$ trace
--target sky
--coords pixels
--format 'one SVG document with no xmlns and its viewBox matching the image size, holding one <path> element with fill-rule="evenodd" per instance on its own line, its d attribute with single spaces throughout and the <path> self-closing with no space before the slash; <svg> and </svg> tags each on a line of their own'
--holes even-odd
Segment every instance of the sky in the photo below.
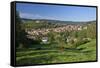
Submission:
<svg viewBox="0 0 100 68">
<path fill-rule="evenodd" d="M 73 6 L 69 6 L 65 5 L 67 6 L 57 5 L 48 5 L 44 4 L 46 5 L 42 4 L 37 4 L 23 3 L 16 3 L 16 11 L 20 12 L 19 13 L 20 18 L 35 19 L 50 19 L 55 20 L 70 21 L 89 21 L 96 20 L 96 8 L 94 7 L 87 7 Z"/>
</svg>

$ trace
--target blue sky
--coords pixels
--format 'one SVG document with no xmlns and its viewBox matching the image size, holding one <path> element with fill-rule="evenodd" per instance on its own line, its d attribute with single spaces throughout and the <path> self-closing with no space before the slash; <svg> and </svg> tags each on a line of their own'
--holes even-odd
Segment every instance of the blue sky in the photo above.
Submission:
<svg viewBox="0 0 100 68">
<path fill-rule="evenodd" d="M 63 6 L 59 5 L 61 6 L 57 5 L 50 5 L 36 4 L 22 3 L 17 3 L 16 6 L 16 10 L 18 11 L 21 18 L 36 19 L 52 19 L 56 20 L 69 21 L 87 21 L 96 20 L 96 8 L 94 7 L 86 7 L 72 6 Z"/>
</svg>

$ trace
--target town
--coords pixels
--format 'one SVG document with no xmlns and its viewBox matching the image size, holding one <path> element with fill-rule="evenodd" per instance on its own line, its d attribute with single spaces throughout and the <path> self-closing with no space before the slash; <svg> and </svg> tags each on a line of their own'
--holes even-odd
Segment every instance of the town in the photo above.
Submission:
<svg viewBox="0 0 100 68">
<path fill-rule="evenodd" d="M 28 35 L 28 39 L 29 38 L 33 39 L 32 38 L 34 39 L 34 36 L 38 35 L 36 36 L 41 35 L 43 35 L 44 36 L 48 34 L 48 33 L 52 31 L 53 32 L 57 32 L 57 33 L 69 31 L 69 32 L 72 31 L 79 31 L 85 29 L 87 29 L 87 26 L 79 25 L 65 25 L 63 26 L 62 26 L 54 28 L 46 28 L 48 29 L 44 28 L 40 29 L 41 28 L 35 29 L 27 30 L 29 29 L 27 29 L 24 31 L 28 33 L 27 37 Z"/>
</svg>

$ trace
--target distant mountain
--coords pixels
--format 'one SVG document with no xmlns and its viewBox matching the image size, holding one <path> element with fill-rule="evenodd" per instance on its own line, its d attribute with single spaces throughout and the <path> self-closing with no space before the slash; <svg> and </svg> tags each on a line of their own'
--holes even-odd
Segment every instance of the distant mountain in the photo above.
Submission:
<svg viewBox="0 0 100 68">
<path fill-rule="evenodd" d="M 83 22 L 79 22 L 67 21 L 56 20 L 44 19 L 28 19 L 22 18 L 21 20 L 24 22 L 31 21 L 41 23 L 43 22 L 56 24 L 85 24 L 93 22 L 94 22 L 96 21 L 91 21 Z"/>
</svg>

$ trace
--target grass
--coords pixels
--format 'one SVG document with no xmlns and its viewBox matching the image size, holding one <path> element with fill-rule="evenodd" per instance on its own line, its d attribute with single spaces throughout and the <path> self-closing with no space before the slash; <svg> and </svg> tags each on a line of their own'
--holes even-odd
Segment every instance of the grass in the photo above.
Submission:
<svg viewBox="0 0 100 68">
<path fill-rule="evenodd" d="M 61 51 L 57 49 L 49 49 L 45 50 L 47 49 L 43 50 L 35 50 L 31 48 L 32 49 L 24 49 L 21 51 L 22 50 L 17 50 L 16 55 L 17 56 L 16 59 L 16 64 L 19 65 L 23 65 L 27 64 L 25 65 L 32 64 L 42 64 L 57 63 L 72 62 L 88 61 L 95 61 L 96 59 L 96 40 L 95 39 L 93 40 L 92 41 L 85 44 L 81 45 L 75 49 L 66 49 L 63 51 Z"/>
</svg>

